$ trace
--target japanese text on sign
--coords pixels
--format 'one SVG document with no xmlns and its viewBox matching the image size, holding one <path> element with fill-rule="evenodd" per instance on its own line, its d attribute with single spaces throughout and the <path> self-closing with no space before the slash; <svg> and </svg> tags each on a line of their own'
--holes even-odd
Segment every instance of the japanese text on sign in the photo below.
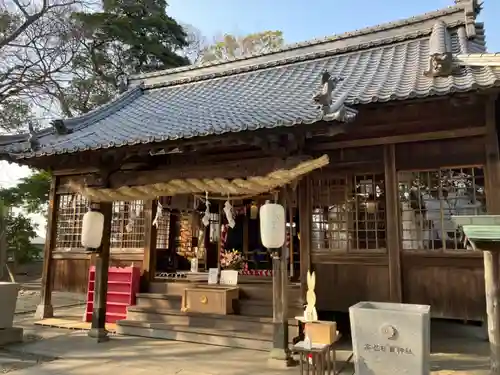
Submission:
<svg viewBox="0 0 500 375">
<path fill-rule="evenodd" d="M 413 355 L 411 348 L 407 348 L 396 346 L 384 344 L 365 344 L 364 346 L 364 350 L 366 351 L 377 352 L 381 352 L 394 353 L 400 355 Z"/>
</svg>

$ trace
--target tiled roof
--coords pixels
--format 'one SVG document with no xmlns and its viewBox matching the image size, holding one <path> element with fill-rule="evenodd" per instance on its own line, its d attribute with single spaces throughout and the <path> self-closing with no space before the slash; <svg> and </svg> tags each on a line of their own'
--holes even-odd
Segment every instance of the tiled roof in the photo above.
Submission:
<svg viewBox="0 0 500 375">
<path fill-rule="evenodd" d="M 461 4 L 420 16 L 311 42 L 290 46 L 278 52 L 227 62 L 180 68 L 133 77 L 130 82 L 136 86 L 116 100 L 82 117 L 63 121 L 64 125 L 72 134 L 59 134 L 50 128 L 33 136 L 30 143 L 27 136 L 0 137 L 0 152 L 19 158 L 65 153 L 226 133 L 311 123 L 323 119 L 322 112 L 312 98 L 320 88 L 321 75 L 325 70 L 343 79 L 333 91 L 333 101 L 338 107 L 440 95 L 488 88 L 500 85 L 500 70 L 486 66 L 454 68 L 453 72 L 439 71 L 429 75 L 431 57 L 446 59 L 453 55 L 485 52 L 484 32 L 482 24 L 475 24 L 471 30 L 470 19 L 465 17 L 465 5 Z M 356 112 L 347 110 L 347 116 L 336 120 L 351 120 Z"/>
</svg>

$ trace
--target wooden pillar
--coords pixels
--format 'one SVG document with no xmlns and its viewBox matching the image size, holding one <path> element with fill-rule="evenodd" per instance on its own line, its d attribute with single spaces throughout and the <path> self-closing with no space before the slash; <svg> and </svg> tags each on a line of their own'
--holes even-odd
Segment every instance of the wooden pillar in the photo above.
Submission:
<svg viewBox="0 0 500 375">
<path fill-rule="evenodd" d="M 401 242 L 400 237 L 400 213 L 399 200 L 398 181 L 395 160 L 395 144 L 384 145 L 385 187 L 386 209 L 386 242 L 388 254 L 389 268 L 389 284 L 390 298 L 392 302 L 402 302 L 402 284 L 401 267 L 400 246 Z"/>
<path fill-rule="evenodd" d="M 157 200 L 150 200 L 145 202 L 145 241 L 144 256 L 142 266 L 143 274 L 142 272 L 141 289 L 145 292 L 147 292 L 150 284 L 154 279 L 156 270 L 156 251 L 157 227 L 152 224 L 157 214 L 158 202 Z"/>
<path fill-rule="evenodd" d="M 102 242 L 95 259 L 95 288 L 91 328 L 88 333 L 88 336 L 97 339 L 97 342 L 103 342 L 109 339 L 105 328 L 108 278 L 108 274 L 110 259 L 110 248 L 112 216 L 112 202 L 104 202 L 100 204 L 100 210 L 104 217 L 103 237 Z"/>
<path fill-rule="evenodd" d="M 299 228 L 300 240 L 299 244 L 300 258 L 300 274 L 301 296 L 301 303 L 305 304 L 306 300 L 307 284 L 307 273 L 311 268 L 311 235 L 312 229 L 311 225 L 312 213 L 311 184 L 311 180 L 310 176 L 305 176 L 299 183 L 298 207 L 299 209 Z"/>
<path fill-rule="evenodd" d="M 217 243 L 217 261 L 218 275 L 218 279 L 220 282 L 221 268 L 222 244 L 223 218 L 223 211 L 222 206 L 219 201 L 218 204 L 218 221 L 219 231 L 219 235 Z"/>
<path fill-rule="evenodd" d="M 488 336 L 490 344 L 490 352 L 491 374 L 496 375 L 500 374 L 500 268 L 500 251 L 483 251 L 484 264 L 485 286 L 487 317 Z M 500 215 L 500 198 L 499 194 L 500 184 L 500 155 L 498 142 L 497 123 L 497 95 L 489 97 L 486 103 L 486 125 L 487 133 L 485 138 L 486 158 L 486 181 L 487 210 L 489 215 Z"/>
<path fill-rule="evenodd" d="M 53 308 L 51 299 L 53 286 L 52 271 L 53 264 L 52 253 L 55 247 L 57 223 L 57 217 L 59 206 L 59 197 L 57 194 L 58 177 L 53 176 L 51 182 L 49 193 L 49 197 L 48 218 L 46 232 L 46 239 L 44 249 L 43 269 L 42 274 L 41 297 L 39 305 L 37 307 L 35 314 L 35 318 L 40 320 L 53 317 Z"/>
<path fill-rule="evenodd" d="M 4 202 L 0 199 L 0 281 L 6 281 L 8 256 L 8 251 L 7 238 L 6 227 L 8 210 Z"/>
<path fill-rule="evenodd" d="M 283 361 L 289 363 L 291 359 L 288 344 L 288 279 L 286 251 L 286 240 L 281 249 L 270 249 L 272 252 L 273 282 L 273 348 L 270 354 L 271 359 Z M 284 206 L 286 211 L 286 195 L 284 189 L 280 193 L 280 204 Z"/>
<path fill-rule="evenodd" d="M 249 250 L 249 213 L 247 209 L 245 208 L 244 212 L 243 233 L 243 254 L 246 260 L 250 259 L 249 258 L 248 256 Z"/>
</svg>

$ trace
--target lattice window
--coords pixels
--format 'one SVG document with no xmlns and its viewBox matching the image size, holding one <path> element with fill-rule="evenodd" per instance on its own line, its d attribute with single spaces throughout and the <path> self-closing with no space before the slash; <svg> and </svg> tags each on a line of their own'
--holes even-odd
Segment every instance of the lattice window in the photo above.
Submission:
<svg viewBox="0 0 500 375">
<path fill-rule="evenodd" d="M 170 213 L 165 209 L 163 209 L 162 215 L 158 218 L 157 222 L 157 226 L 156 249 L 165 249 L 169 248 L 170 224 Z"/>
<path fill-rule="evenodd" d="M 486 200 L 484 188 L 484 174 L 482 168 L 469 167 L 465 168 L 444 169 L 420 171 L 405 171 L 399 172 L 399 190 L 400 194 L 402 247 L 407 250 L 468 250 L 472 249 L 459 227 L 452 220 L 452 215 L 477 215 L 486 213 Z"/>
<path fill-rule="evenodd" d="M 81 233 L 83 216 L 88 209 L 88 200 L 79 195 L 67 194 L 59 196 L 59 203 L 57 208 L 56 231 L 56 242 L 55 246 L 56 250 L 66 250 L 78 248 L 82 248 L 81 241 Z"/>
<path fill-rule="evenodd" d="M 144 248 L 145 244 L 145 210 L 144 201 L 131 201 L 129 202 L 114 202 L 113 207 L 111 241 L 111 248 L 126 249 L 131 249 Z"/>
<path fill-rule="evenodd" d="M 143 248 L 145 243 L 145 228 L 144 205 L 144 201 L 133 201 L 131 202 L 117 202 L 113 203 L 113 211 L 111 241 L 111 248 Z M 69 194 L 60 195 L 56 223 L 56 250 L 60 250 L 81 249 L 81 235 L 83 215 L 88 211 L 88 200 L 79 195 Z"/>
<path fill-rule="evenodd" d="M 319 175 L 313 182 L 312 244 L 314 250 L 354 250 L 385 249 L 386 245 L 385 218 L 385 189 L 383 175 L 371 175 L 342 176 L 338 177 Z"/>
</svg>

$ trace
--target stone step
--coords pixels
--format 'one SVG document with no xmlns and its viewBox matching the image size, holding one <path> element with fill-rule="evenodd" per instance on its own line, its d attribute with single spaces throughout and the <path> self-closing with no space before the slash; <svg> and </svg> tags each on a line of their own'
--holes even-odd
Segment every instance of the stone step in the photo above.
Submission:
<svg viewBox="0 0 500 375">
<path fill-rule="evenodd" d="M 251 316 L 233 315 L 202 314 L 198 313 L 169 310 L 138 306 L 130 306 L 127 310 L 127 321 L 158 323 L 180 327 L 205 328 L 225 330 L 246 331 L 261 334 L 272 334 L 273 330 L 272 318 L 267 318 Z M 296 320 L 290 318 L 289 325 L 289 335 L 294 338 L 298 333 L 298 324 Z"/>
<path fill-rule="evenodd" d="M 238 301 L 239 307 L 239 314 L 246 316 L 271 317 L 273 316 L 273 308 L 272 301 L 262 300 L 246 299 L 242 299 Z M 288 316 L 292 318 L 299 315 L 303 315 L 304 310 L 301 304 L 296 302 L 294 303 L 289 303 L 288 308 Z"/>
<path fill-rule="evenodd" d="M 181 310 L 182 300 L 182 296 L 178 295 L 174 295 L 155 293 L 140 293 L 136 295 L 136 306 L 143 307 L 168 310 Z"/>
<path fill-rule="evenodd" d="M 167 324 L 163 323 L 143 322 L 124 320 L 121 320 L 117 322 L 116 333 L 123 335 L 139 336 L 151 338 L 171 340 L 237 348 L 266 351 L 272 350 L 272 334 L 256 334 L 255 332 L 247 330 L 235 330 L 216 328 L 208 328 L 181 326 Z"/>
<path fill-rule="evenodd" d="M 272 301 L 273 296 L 272 283 L 254 283 L 250 284 L 239 284 L 240 292 L 240 299 L 265 300 Z M 288 287 L 288 301 L 299 301 L 301 294 L 300 285 L 290 284 Z"/>
<path fill-rule="evenodd" d="M 196 284 L 195 282 L 183 281 L 171 281 L 167 282 L 154 282 L 150 283 L 149 288 L 149 293 L 157 294 L 174 295 L 182 296 L 185 289 L 190 287 L 194 287 Z"/>
</svg>

